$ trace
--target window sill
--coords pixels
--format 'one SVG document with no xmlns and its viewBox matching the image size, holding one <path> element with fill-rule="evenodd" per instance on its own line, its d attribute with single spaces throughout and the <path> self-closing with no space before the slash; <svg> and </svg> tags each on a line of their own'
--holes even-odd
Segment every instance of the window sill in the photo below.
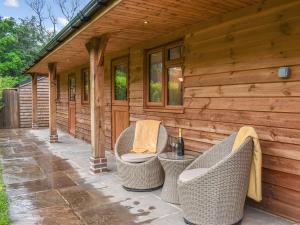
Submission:
<svg viewBox="0 0 300 225">
<path fill-rule="evenodd" d="M 167 108 L 144 108 L 143 110 L 147 112 L 157 112 L 168 113 L 172 113 L 183 114 L 184 112 L 184 108 L 169 109 Z"/>
</svg>

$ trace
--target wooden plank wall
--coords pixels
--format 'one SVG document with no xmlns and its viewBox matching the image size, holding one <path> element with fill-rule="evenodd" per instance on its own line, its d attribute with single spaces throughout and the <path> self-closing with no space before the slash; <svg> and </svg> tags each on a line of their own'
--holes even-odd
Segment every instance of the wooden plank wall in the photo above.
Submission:
<svg viewBox="0 0 300 225">
<path fill-rule="evenodd" d="M 37 85 L 37 91 L 38 99 L 37 97 L 38 105 L 38 126 L 41 127 L 48 127 L 49 125 L 49 86 L 48 79 L 49 78 L 46 77 L 42 78 L 38 78 Z M 28 128 L 32 126 L 32 86 L 31 82 L 27 82 L 29 83 L 24 84 L 19 87 L 19 103 L 20 111 L 19 115 L 20 119 L 20 127 L 23 128 Z"/>
<path fill-rule="evenodd" d="M 12 89 L 4 89 L 3 92 L 3 102 L 4 106 L 0 111 L 0 128 L 8 128 L 10 129 L 15 128 L 19 128 L 19 105 L 18 90 L 16 89 L 10 88 Z"/>
<path fill-rule="evenodd" d="M 48 78 L 46 77 L 42 79 L 38 79 L 37 84 L 37 98 L 38 104 L 37 102 L 38 110 L 38 126 L 41 127 L 48 127 L 49 125 L 49 85 Z"/>
<path fill-rule="evenodd" d="M 57 102 L 57 120 L 58 126 L 62 131 L 68 132 L 68 74 L 75 74 L 76 78 L 76 124 L 75 137 L 86 141 L 90 143 L 90 104 L 81 104 L 81 89 L 82 85 L 81 74 L 82 69 L 90 67 L 88 65 L 83 65 L 73 69 L 59 74 L 59 81 L 60 85 L 59 95 L 60 97 Z M 111 149 L 111 116 L 110 81 L 110 60 L 105 60 L 105 70 L 106 78 L 105 91 L 107 98 L 106 97 L 105 122 L 105 135 L 106 137 L 105 146 L 107 149 Z"/>
<path fill-rule="evenodd" d="M 300 50 L 299 46 L 300 40 L 300 4 L 298 0 L 298 4 L 282 6 L 268 11 L 256 10 L 254 14 L 244 16 L 240 15 L 241 19 L 236 19 L 222 23 L 218 22 L 212 22 L 213 26 L 199 30 L 195 29 L 185 35 L 184 105 L 186 111 L 182 114 L 143 111 L 143 47 L 138 47 L 130 49 L 130 119 L 132 123 L 138 119 L 149 118 L 162 120 L 167 127 L 170 134 L 176 134 L 178 126 L 182 128 L 187 150 L 203 152 L 244 125 L 254 126 L 260 137 L 263 153 L 263 202 L 257 206 L 276 214 L 295 220 L 300 222 Z M 291 65 L 291 77 L 285 80 L 278 78 L 277 73 L 279 66 Z M 163 43 L 157 42 L 156 47 Z"/>
</svg>

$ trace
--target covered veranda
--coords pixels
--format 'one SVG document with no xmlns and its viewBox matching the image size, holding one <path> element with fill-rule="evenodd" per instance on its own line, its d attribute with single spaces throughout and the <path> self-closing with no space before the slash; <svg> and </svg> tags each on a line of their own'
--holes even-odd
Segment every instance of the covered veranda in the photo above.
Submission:
<svg viewBox="0 0 300 225">
<path fill-rule="evenodd" d="M 165 225 L 183 225 L 182 213 L 179 206 L 170 204 L 161 200 L 160 195 L 161 190 L 146 193 L 128 192 L 123 189 L 116 173 L 114 156 L 108 151 L 107 155 L 109 171 L 98 175 L 91 174 L 89 170 L 89 163 L 90 145 L 83 141 L 74 138 L 68 134 L 59 131 L 60 143 L 50 145 L 48 139 L 48 129 L 33 130 L 29 129 L 12 129 L 10 130 L 0 130 L 0 160 L 4 168 L 3 173 L 9 199 L 12 224 L 19 225 L 39 224 L 48 225 L 90 225 L 100 224 L 111 225 L 125 225 L 142 224 Z M 246 212 L 242 225 L 292 225 L 292 222 L 256 209 L 246 205 Z"/>
<path fill-rule="evenodd" d="M 90 97 L 91 145 L 90 168 L 93 173 L 99 173 L 107 169 L 107 160 L 105 154 L 105 98 L 108 97 L 105 91 L 105 76 L 111 76 L 105 74 L 104 61 L 106 56 L 135 47 L 142 46 L 146 49 L 154 43 L 158 42 L 163 43 L 172 40 L 181 39 L 183 34 L 201 29 L 209 29 L 213 24 L 217 24 L 221 21 L 229 21 L 233 18 L 238 18 L 245 13 L 256 11 L 259 0 L 247 0 L 243 2 L 234 0 L 229 3 L 224 4 L 207 1 L 194 2 L 190 4 L 185 2 L 163 1 L 146 2 L 141 0 L 102 0 L 98 1 L 92 1 L 82 10 L 81 14 L 72 21 L 46 45 L 34 63 L 26 69 L 26 73 L 31 74 L 33 79 L 32 86 L 32 127 L 37 128 L 37 92 L 36 80 L 38 75 L 49 76 L 49 94 L 50 116 L 49 120 L 50 142 L 54 143 L 58 141 L 57 126 L 57 76 L 61 73 L 84 64 L 89 64 L 90 78 Z M 268 8 L 273 5 L 268 2 L 264 7 Z M 239 12 L 232 15 L 227 13 L 235 11 Z"/>
<path fill-rule="evenodd" d="M 75 67 L 89 64 L 90 76 L 90 100 L 89 111 L 90 145 L 84 145 L 85 152 L 80 160 L 86 176 L 93 177 L 95 183 L 104 182 L 106 175 L 113 181 L 109 187 L 116 194 L 117 190 L 122 192 L 122 199 L 136 194 L 127 193 L 122 190 L 113 172 L 106 174 L 107 170 L 113 171 L 114 159 L 110 161 L 111 155 L 104 150 L 113 148 L 113 141 L 108 149 L 105 145 L 105 132 L 111 132 L 111 127 L 108 123 L 106 107 L 111 107 L 111 103 L 106 103 L 104 98 L 111 98 L 111 90 L 107 91 L 105 84 L 111 77 L 110 71 L 105 69 L 104 62 L 120 53 L 130 54 L 130 83 L 132 92 L 138 92 L 140 97 L 129 99 L 129 122 L 133 123 L 140 118 L 156 118 L 164 121 L 171 131 L 180 126 L 186 128 L 191 150 L 199 152 L 207 150 L 210 146 L 231 133 L 243 124 L 249 124 L 258 127 L 260 137 L 265 145 L 264 183 L 266 200 L 264 208 L 280 215 L 298 219 L 299 213 L 299 189 L 298 185 L 299 167 L 299 132 L 299 110 L 293 102 L 298 96 L 299 74 L 299 51 L 294 47 L 299 35 L 296 24 L 298 17 L 296 11 L 300 1 L 266 1 L 246 0 L 242 1 L 230 0 L 224 5 L 215 4 L 211 1 L 192 1 L 195 7 L 180 1 L 164 1 L 121 0 L 117 1 L 92 1 L 101 3 L 96 13 L 87 17 L 79 18 L 81 24 L 72 24 L 45 48 L 43 53 L 26 72 L 33 76 L 33 92 L 32 127 L 37 129 L 36 90 L 35 80 L 39 73 L 49 77 L 50 85 L 50 143 L 45 144 L 52 150 L 59 152 L 69 143 L 65 135 L 58 132 L 59 125 L 57 117 L 58 111 L 68 115 L 68 109 L 64 108 L 59 110 L 57 106 L 57 78 L 61 73 L 65 75 Z M 187 103 L 185 113 L 173 116 L 171 111 L 155 112 L 145 106 L 145 82 L 142 82 L 144 65 L 144 51 L 168 42 L 183 39 L 186 51 L 185 82 L 187 90 L 184 94 Z M 282 81 L 277 75 L 278 68 L 284 65 L 292 65 L 293 75 L 287 80 Z M 194 52 L 191 43 L 194 39 L 201 39 L 200 35 L 212 40 L 213 49 L 206 49 L 205 39 L 200 48 L 196 42 Z M 254 31 L 261 31 L 261 27 L 274 27 L 274 32 L 267 29 L 260 32 L 250 32 L 248 21 L 254 21 L 255 27 Z M 250 100 L 246 104 L 238 99 L 226 105 L 220 100 L 222 96 L 224 100 L 239 98 Z M 68 160 L 75 160 L 81 153 L 70 150 Z M 253 224 L 267 224 L 265 219 L 253 217 L 255 221 Z M 136 213 L 151 215 L 149 210 L 137 208 Z M 45 131 L 36 130 L 44 134 L 44 144 L 49 138 Z M 175 214 L 165 213 L 162 217 L 156 216 L 158 220 L 169 216 Z M 105 173 L 97 178 L 88 173 Z M 213 98 L 216 98 L 211 109 L 207 108 Z M 269 95 L 269 105 L 265 105 L 264 98 Z M 158 197 L 152 193 L 136 195 Z M 219 42 L 217 37 L 222 33 L 224 40 Z M 217 61 L 222 66 L 215 66 L 216 56 L 220 56 Z M 277 44 L 272 39 L 277 38 L 282 41 Z M 272 217 L 270 225 L 279 219 Z M 243 42 L 235 38 L 241 34 Z M 271 47 L 264 48 L 266 40 Z M 198 68 L 195 63 L 204 61 Z M 214 48 L 222 50 L 220 55 Z M 240 53 L 240 43 L 244 51 Z M 255 46 L 256 51 L 248 51 Z M 106 209 L 106 213 L 111 212 L 111 209 Z M 229 78 L 220 79 L 223 75 Z M 236 92 L 238 86 L 241 93 Z M 283 101 L 284 105 L 276 104 Z M 216 33 L 211 36 L 211 30 Z M 52 181 L 45 186 L 52 185 Z M 256 107 L 252 106 L 256 102 Z"/>
</svg>

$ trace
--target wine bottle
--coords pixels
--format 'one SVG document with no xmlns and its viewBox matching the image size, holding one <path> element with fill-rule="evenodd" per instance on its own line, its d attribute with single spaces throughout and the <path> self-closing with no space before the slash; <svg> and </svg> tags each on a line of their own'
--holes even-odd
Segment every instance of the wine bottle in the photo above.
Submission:
<svg viewBox="0 0 300 225">
<path fill-rule="evenodd" d="M 184 154 L 184 141 L 182 137 L 182 130 L 183 129 L 179 128 L 179 132 L 177 144 L 177 155 L 179 156 L 183 156 Z"/>
</svg>

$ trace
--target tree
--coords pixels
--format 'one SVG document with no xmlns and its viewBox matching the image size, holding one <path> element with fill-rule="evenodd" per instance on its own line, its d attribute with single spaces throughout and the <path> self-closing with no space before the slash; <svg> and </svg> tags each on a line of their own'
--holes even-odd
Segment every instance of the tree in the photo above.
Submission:
<svg viewBox="0 0 300 225">
<path fill-rule="evenodd" d="M 56 15 L 55 15 L 51 5 L 45 0 L 26 0 L 26 4 L 31 8 L 35 15 L 37 19 L 37 25 L 39 29 L 40 35 L 44 36 L 44 44 L 46 44 L 57 32 L 57 25 L 58 23 Z M 80 4 L 80 0 L 53 0 L 53 1 L 59 8 L 61 12 L 65 17 L 69 22 L 76 14 L 79 10 Z M 46 25 L 49 20 L 52 25 L 52 29 L 49 29 Z"/>
<path fill-rule="evenodd" d="M 26 0 L 27 5 L 31 8 L 36 15 L 38 19 L 38 25 L 40 32 L 40 33 L 44 33 L 46 30 L 44 24 L 44 22 L 46 18 L 44 15 L 44 11 L 45 5 L 46 4 L 45 0 Z"/>
<path fill-rule="evenodd" d="M 52 8 L 49 4 L 47 7 L 48 13 L 48 17 L 50 20 L 53 26 L 53 35 L 55 35 L 57 31 L 56 27 L 58 23 L 57 19 L 52 10 Z"/>
<path fill-rule="evenodd" d="M 58 5 L 62 13 L 68 21 L 69 21 L 74 18 L 74 17 L 78 11 L 80 6 L 80 0 L 55 0 L 55 1 Z"/>
<path fill-rule="evenodd" d="M 28 77 L 22 74 L 22 70 L 36 57 L 43 45 L 43 38 L 40 34 L 38 23 L 37 19 L 34 17 L 22 19 L 18 23 L 12 18 L 4 19 L 0 17 L 0 110 L 2 106 L 1 99 L 2 93 L 2 89 L 12 87 L 22 80 L 28 79 Z"/>
<path fill-rule="evenodd" d="M 18 23 L 12 18 L 4 19 L 0 17 L 0 77 L 7 76 L 11 76 L 18 77 L 22 76 L 22 71 L 37 55 L 43 44 L 43 37 L 40 36 L 39 31 L 39 27 L 36 26 L 37 22 L 35 17 L 30 18 L 22 19 Z"/>
</svg>

